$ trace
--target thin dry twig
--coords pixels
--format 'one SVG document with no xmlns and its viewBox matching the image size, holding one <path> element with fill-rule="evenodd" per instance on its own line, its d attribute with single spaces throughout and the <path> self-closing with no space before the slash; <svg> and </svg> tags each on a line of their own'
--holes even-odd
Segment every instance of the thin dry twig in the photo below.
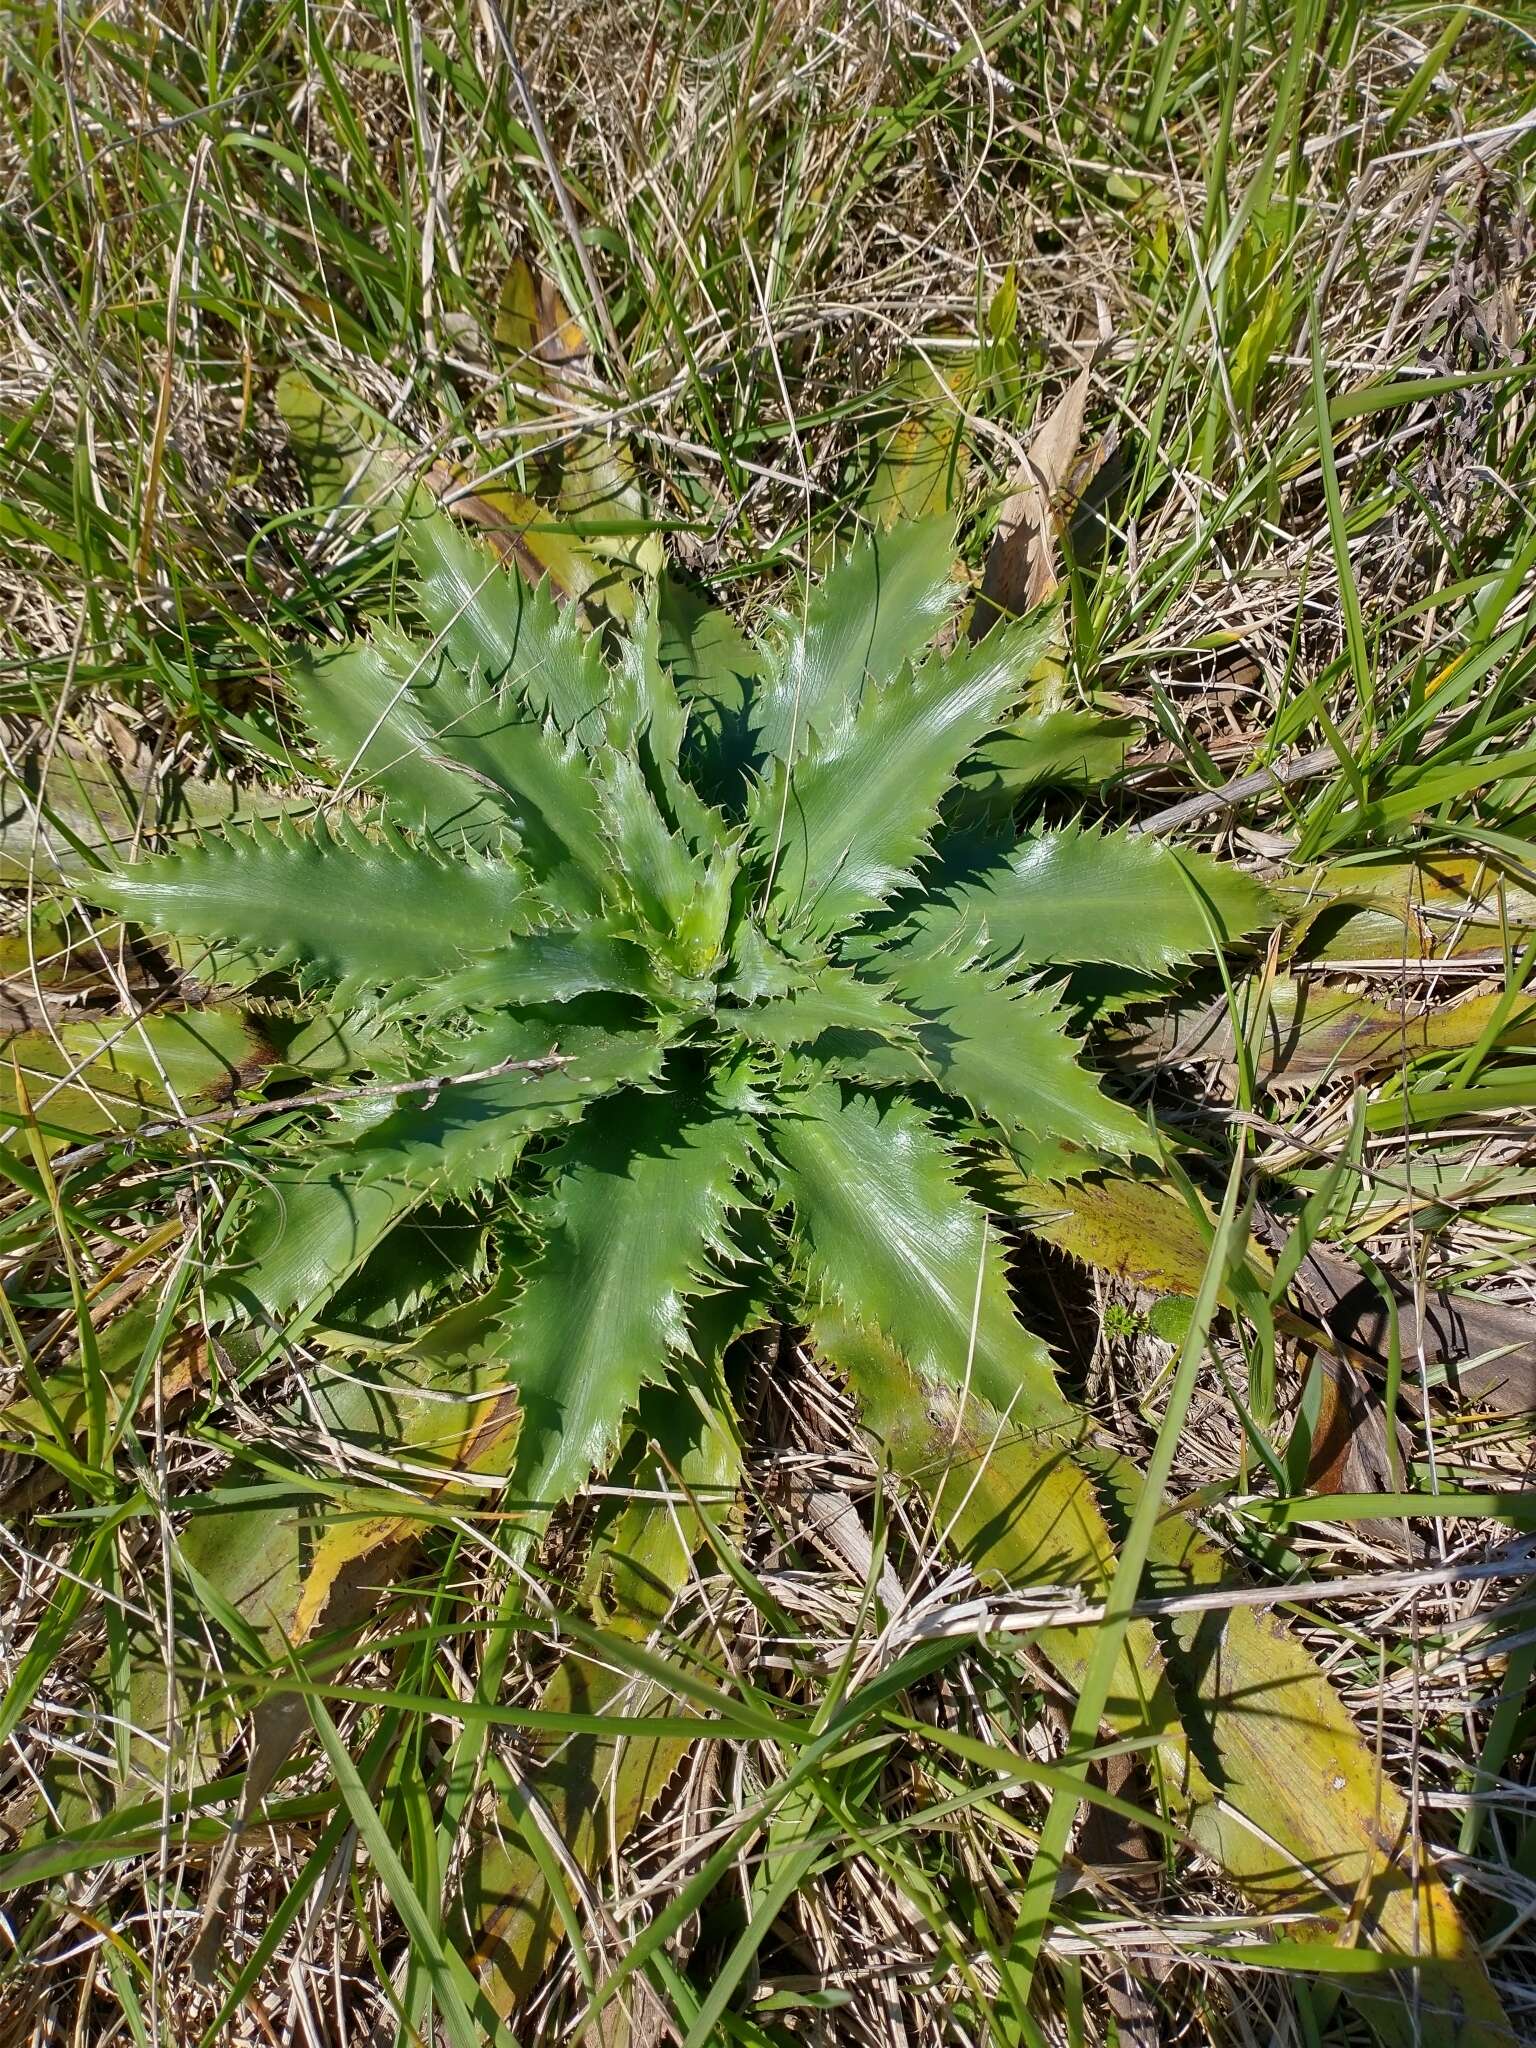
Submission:
<svg viewBox="0 0 1536 2048">
<path fill-rule="evenodd" d="M 1338 768 L 1338 757 L 1332 748 L 1325 746 L 1240 776 L 1214 790 L 1202 792 L 1132 824 L 1128 830 L 1139 835 L 1167 836 L 1187 825 L 1218 813 L 1232 811 L 1249 799 L 1310 780 Z"/>
<path fill-rule="evenodd" d="M 426 1094 L 430 1100 L 444 1090 L 524 1072 L 531 1078 L 575 1063 L 575 1056 L 561 1055 L 553 1047 L 549 1054 L 526 1060 L 506 1060 L 461 1074 L 447 1073 L 392 1083 L 370 1082 L 260 1101 L 225 1104 L 211 1111 L 141 1124 L 133 1133 L 121 1134 L 63 1153 L 53 1163 L 56 1170 L 67 1170 L 89 1163 L 126 1142 L 229 1122 L 246 1115 L 334 1105 L 364 1100 Z"/>
</svg>

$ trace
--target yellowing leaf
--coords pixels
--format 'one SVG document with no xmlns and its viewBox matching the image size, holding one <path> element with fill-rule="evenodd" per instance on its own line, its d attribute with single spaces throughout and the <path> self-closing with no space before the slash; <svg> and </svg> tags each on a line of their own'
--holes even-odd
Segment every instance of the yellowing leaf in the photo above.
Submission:
<svg viewBox="0 0 1536 2048">
<path fill-rule="evenodd" d="M 18 1066 L 44 1141 L 53 1147 L 105 1132 L 130 1130 L 149 1115 L 194 1113 L 256 1084 L 276 1056 L 253 1020 L 235 1010 L 210 1009 L 156 1012 L 140 1018 L 104 1017 L 79 1018 L 24 1033 L 7 1043 L 0 1065 L 0 1122 L 18 1114 L 15 1073 Z"/>
<path fill-rule="evenodd" d="M 1243 1032 L 1259 1080 L 1297 1086 L 1331 1075 L 1358 1074 L 1432 1052 L 1467 1048 L 1477 1044 L 1486 1028 L 1504 1011 L 1500 1043 L 1510 1045 L 1536 1043 L 1536 1001 L 1508 1005 L 1500 994 L 1473 996 L 1451 1004 L 1385 1001 L 1356 990 L 1325 986 L 1308 977 L 1278 976 L 1268 987 L 1261 1033 Z M 1225 1086 L 1236 1085 L 1237 1036 L 1231 1004 L 1224 997 L 1194 1009 L 1161 1011 L 1151 1022 L 1130 1025 L 1121 1036 L 1121 1050 L 1132 1063 L 1158 1067 L 1188 1063 L 1215 1067 Z M 1237 996 L 1238 1024 L 1254 998 L 1252 984 L 1245 984 Z"/>
<path fill-rule="evenodd" d="M 955 510 L 962 498 L 969 465 L 966 410 L 976 378 L 973 355 L 916 354 L 902 365 L 888 387 L 888 398 L 900 411 L 894 423 L 879 432 L 880 457 L 864 498 L 864 513 L 875 526 L 888 529 L 900 520 Z"/>
<path fill-rule="evenodd" d="M 1174 1616 L 1160 1638 L 1141 1620 L 1128 1627 L 1106 1717 L 1116 1734 L 1150 1734 L 1158 1740 L 1164 1798 L 1208 1856 L 1262 1908 L 1308 1914 L 1314 1934 L 1352 1956 L 1361 1948 L 1418 1961 L 1420 1996 L 1406 2005 L 1390 1983 L 1340 1971 L 1343 1987 L 1384 2042 L 1407 2048 L 1514 2048 L 1515 2039 L 1478 1950 L 1426 1852 L 1404 1853 L 1414 1834 L 1408 1808 L 1322 1671 L 1277 1614 L 1239 1606 Z M 956 1551 L 989 1582 L 1019 1591 L 1033 1585 L 1073 1587 L 1087 1600 L 1101 1599 L 1114 1567 L 1114 1528 L 1130 1517 L 1142 1482 L 1132 1466 L 1090 1443 L 1086 1418 L 1076 1443 L 1042 1441 L 979 1398 L 920 1376 L 869 1326 L 828 1311 L 815 1322 L 816 1341 L 850 1379 L 862 1412 L 897 1466 L 923 1489 Z M 1223 1558 L 1179 1511 L 1169 1506 L 1159 1518 L 1150 1554 L 1160 1592 L 1236 1584 Z M 1089 1659 L 1090 1627 L 1043 1626 L 1038 1646 L 1070 1685 L 1080 1684 Z"/>
<path fill-rule="evenodd" d="M 1460 957 L 1479 952 L 1501 953 L 1504 930 L 1536 927 L 1536 894 L 1525 881 L 1484 860 L 1435 852 L 1410 861 L 1378 860 L 1306 871 L 1274 884 L 1289 913 L 1291 951 L 1312 960 Z"/>
<path fill-rule="evenodd" d="M 351 398 L 327 391 L 302 372 L 289 369 L 277 380 L 277 405 L 307 474 L 314 503 L 325 510 L 347 502 L 362 509 L 376 527 L 394 527 L 408 511 L 440 503 L 459 520 L 476 527 L 500 559 L 535 583 L 547 575 L 557 594 L 569 600 L 601 594 L 606 609 L 627 618 L 634 602 L 589 545 L 549 508 L 500 483 L 482 485 L 462 467 L 441 461 L 424 466 L 404 436 Z"/>
<path fill-rule="evenodd" d="M 584 330 L 570 313 L 556 285 L 550 279 L 536 275 L 525 259 L 517 258 L 510 264 L 502 285 L 493 331 L 497 345 L 510 359 L 508 367 L 516 379 L 557 394 L 570 389 L 570 376 L 585 374 L 591 355 Z"/>
</svg>

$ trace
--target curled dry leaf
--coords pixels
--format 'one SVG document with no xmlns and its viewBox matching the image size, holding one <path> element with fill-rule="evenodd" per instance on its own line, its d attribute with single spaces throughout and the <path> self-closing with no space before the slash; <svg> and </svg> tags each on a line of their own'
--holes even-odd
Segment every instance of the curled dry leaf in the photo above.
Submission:
<svg viewBox="0 0 1536 2048">
<path fill-rule="evenodd" d="M 1023 615 L 1045 600 L 1057 586 L 1056 543 L 1063 495 L 1075 470 L 1093 368 L 1086 364 L 1034 434 L 1011 493 L 1002 507 L 984 568 L 982 588 L 973 619 L 972 637 L 981 637 L 1000 615 Z M 1079 489 L 1086 478 L 1078 476 Z"/>
<path fill-rule="evenodd" d="M 540 494 L 558 501 L 560 517 L 575 523 L 584 537 L 582 547 L 613 563 L 659 573 L 664 561 L 658 541 L 648 530 L 648 515 L 627 441 L 593 427 L 604 397 L 593 381 L 590 338 L 554 283 L 520 258 L 511 263 L 502 287 L 493 334 L 511 380 L 507 410 L 522 421 L 545 423 L 550 431 L 542 446 L 529 452 L 538 469 Z"/>
<path fill-rule="evenodd" d="M 1396 1424 L 1396 1459 L 1381 1396 L 1366 1375 L 1344 1358 L 1322 1349 L 1315 1352 L 1302 1412 L 1309 1415 L 1306 1485 L 1317 1494 L 1358 1494 L 1400 1491 L 1403 1462 L 1410 1445 L 1404 1426 Z M 1358 1533 L 1406 1556 L 1417 1547 L 1408 1523 L 1399 1517 L 1370 1517 L 1356 1523 Z"/>
<path fill-rule="evenodd" d="M 1528 1310 L 1469 1294 L 1431 1293 L 1420 1302 L 1409 1289 L 1394 1284 L 1391 1302 L 1350 1259 L 1315 1243 L 1302 1259 L 1295 1286 L 1334 1339 L 1384 1370 L 1390 1355 L 1394 1318 L 1403 1373 L 1403 1398 L 1416 1408 L 1422 1404 L 1419 1358 L 1430 1372 L 1441 1370 L 1466 1401 L 1507 1414 L 1536 1413 L 1536 1345 Z"/>
<path fill-rule="evenodd" d="M 382 529 L 395 526 L 412 503 L 422 510 L 421 496 L 441 504 L 459 520 L 477 528 L 501 561 L 535 584 L 546 577 L 555 596 L 564 601 L 588 598 L 599 581 L 605 582 L 601 600 L 608 611 L 627 618 L 633 603 L 586 543 L 560 525 L 556 515 L 530 497 L 499 485 L 480 485 L 461 467 L 443 460 L 427 464 L 402 434 L 353 399 L 322 389 L 302 372 L 289 370 L 278 379 L 275 401 L 305 471 L 316 507 L 329 510 L 345 504 L 366 509 L 370 522 Z"/>
<path fill-rule="evenodd" d="M 500 560 L 534 584 L 547 577 L 553 594 L 562 601 L 587 598 L 604 572 L 584 543 L 554 522 L 549 512 L 524 495 L 501 487 L 478 487 L 463 471 L 439 462 L 426 473 L 425 484 L 440 503 L 460 520 L 475 527 Z M 633 603 L 616 604 L 617 589 L 609 578 L 603 593 L 603 602 L 618 615 L 629 616 Z"/>
</svg>

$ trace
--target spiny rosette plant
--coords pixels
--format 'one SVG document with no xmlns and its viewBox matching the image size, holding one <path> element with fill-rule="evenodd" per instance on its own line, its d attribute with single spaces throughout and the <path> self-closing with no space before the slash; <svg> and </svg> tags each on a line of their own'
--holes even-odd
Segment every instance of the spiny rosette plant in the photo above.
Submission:
<svg viewBox="0 0 1536 2048">
<path fill-rule="evenodd" d="M 979 749 L 1019 721 L 1055 630 L 1047 615 L 956 640 L 953 529 L 928 520 L 859 546 L 757 644 L 673 584 L 643 606 L 614 654 L 436 513 L 406 521 L 421 635 L 381 627 L 344 651 L 299 661 L 291 688 L 337 782 L 312 824 L 252 828 L 137 862 L 100 881 L 98 895 L 148 929 L 213 945 L 222 975 L 272 973 L 352 1046 L 358 1093 L 273 1143 L 208 1298 L 212 1317 L 292 1333 L 364 1297 L 422 1324 L 473 1276 L 466 1262 L 423 1254 L 499 1209 L 504 1278 L 482 1347 L 517 1393 L 509 1497 L 530 1505 L 530 1528 L 613 1454 L 622 1422 L 647 1383 L 685 1384 L 700 1304 L 766 1257 L 788 1315 L 810 1322 L 827 1311 L 892 1343 L 920 1376 L 956 1382 L 1037 1430 L 1070 1420 L 1043 1347 L 1019 1326 L 1004 1275 L 1004 1245 L 965 1177 L 973 1147 L 1002 1148 L 1032 1176 L 1059 1176 L 1145 1148 L 1145 1127 L 1088 1072 L 1067 1027 L 1061 980 L 1089 965 L 1156 984 L 1195 955 L 1265 920 L 1264 894 L 1240 873 L 1153 841 L 1074 825 L 1021 838 L 974 799 Z"/>
<path fill-rule="evenodd" d="M 1015 798 L 1048 778 L 1094 721 L 1037 703 L 1059 625 L 1049 613 L 958 638 L 952 528 L 922 521 L 860 545 L 754 645 L 725 616 L 664 579 L 612 652 L 437 514 L 405 519 L 417 637 L 390 628 L 295 666 L 291 689 L 336 782 L 313 822 L 243 828 L 100 875 L 94 893 L 145 928 L 209 948 L 204 978 L 251 989 L 302 1092 L 246 1131 L 248 1175 L 200 1307 L 237 1375 L 297 1340 L 348 1354 L 273 1422 L 280 1466 L 306 1443 L 325 1464 L 309 1499 L 274 1513 L 264 1484 L 188 1499 L 178 1565 L 241 1656 L 208 1672 L 134 1633 L 112 1671 L 134 1739 L 111 1778 L 57 1804 L 65 1828 L 105 1796 L 157 1828 L 168 1781 L 207 1782 L 232 1738 L 230 1703 L 252 1701 L 241 1812 L 254 1813 L 305 1721 L 277 1677 L 348 1642 L 430 1520 L 493 1505 L 497 1554 L 525 1559 L 558 1505 L 615 1458 L 630 1476 L 652 1442 L 686 1486 L 731 1490 L 743 1468 L 724 1355 L 734 1336 L 776 1317 L 806 1326 L 892 1463 L 928 1496 L 934 1529 L 988 1584 L 1067 1584 L 1102 1600 L 1146 1484 L 1063 1393 L 1046 1349 L 1018 1320 L 1005 1265 L 1009 1196 L 1132 1160 L 1151 1134 L 1089 1071 L 1067 1025 L 1074 1012 L 1163 988 L 1185 963 L 1270 920 L 1265 892 L 1236 870 L 1121 831 L 1016 829 Z M 1416 1963 L 1412 2013 L 1389 1981 L 1341 1980 L 1383 2041 L 1465 2047 L 1513 2040 L 1474 1943 L 1431 1864 L 1398 1857 L 1411 1815 L 1316 1661 L 1275 1618 L 1240 1603 L 1221 1618 L 1111 1631 L 1102 1721 L 1155 1752 L 1158 1785 L 1179 1826 L 1261 1909 L 1297 1912 L 1349 1947 L 1363 1899 L 1375 1947 Z M 503 2015 L 537 1984 L 558 1924 L 509 1806 L 488 1823 L 476 1800 L 487 1730 L 478 1723 L 442 1759 L 438 1830 L 466 1842 L 454 1927 L 479 1995 Z M 540 1792 L 578 1860 L 634 1828 L 692 1738 L 685 1708 L 676 1737 L 548 1753 Z M 709 1530 L 668 1506 L 600 1522 L 580 1599 L 632 1634 L 659 1624 Z M 1187 1514 L 1157 1502 L 1141 1539 L 1162 1583 L 1205 1590 L 1228 1581 L 1229 1562 Z M 1037 1644 L 1070 1689 L 1088 1691 L 1094 1631 L 1046 1625 Z M 521 1600 L 518 1577 L 485 1634 L 475 1687 L 494 1703 Z M 557 1718 L 611 1699 L 586 1662 L 565 1659 L 544 1695 Z"/>
</svg>

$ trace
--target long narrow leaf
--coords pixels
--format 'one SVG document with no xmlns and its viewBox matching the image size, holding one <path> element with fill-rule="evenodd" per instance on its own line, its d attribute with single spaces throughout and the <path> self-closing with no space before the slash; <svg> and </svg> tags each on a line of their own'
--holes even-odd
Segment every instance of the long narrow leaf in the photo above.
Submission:
<svg viewBox="0 0 1536 2048">
<path fill-rule="evenodd" d="M 202 940 L 229 939 L 299 970 L 355 991 L 444 973 L 468 955 L 496 944 L 528 914 L 527 878 L 515 863 L 473 855 L 454 860 L 412 845 L 388 830 L 369 837 L 342 816 L 303 835 L 287 824 L 274 834 L 260 827 L 138 863 L 92 883 L 91 894 L 154 930 Z"/>
<path fill-rule="evenodd" d="M 785 761 L 793 760 L 807 746 L 811 733 L 846 715 L 857 703 L 867 679 L 877 688 L 893 682 L 905 664 L 918 656 L 960 596 L 953 578 L 953 526 L 947 515 L 907 525 L 861 542 L 825 576 L 808 598 L 801 618 L 786 626 L 765 667 L 764 677 L 753 698 L 752 719 L 761 751 Z"/>
<path fill-rule="evenodd" d="M 1021 1326 L 1010 1302 L 998 1236 L 977 1204 L 957 1184 L 954 1162 L 918 1109 L 902 1101 L 883 1102 L 824 1083 L 807 1093 L 801 1113 L 784 1117 L 775 1133 L 783 1194 L 792 1201 L 812 1289 L 898 1345 L 922 1379 L 973 1387 L 1024 1428 L 1054 1429 L 1071 1420 L 1044 1346 Z"/>
<path fill-rule="evenodd" d="M 612 1455 L 620 1422 L 645 1385 L 659 1379 L 688 1349 L 687 1299 L 707 1286 L 712 1262 L 728 1256 L 727 1219 L 737 1181 L 748 1169 L 746 1125 L 725 1105 L 676 1095 L 631 1093 L 591 1112 L 562 1150 L 554 1189 L 545 1207 L 548 1235 L 508 1323 L 499 1358 L 519 1397 L 522 1420 L 513 1480 L 519 1496 L 535 1510 L 531 1526 L 584 1481 L 594 1464 Z"/>
<path fill-rule="evenodd" d="M 764 783 L 752 809 L 752 832 L 775 865 L 774 901 L 782 918 L 820 932 L 837 931 L 885 900 L 911 876 L 937 820 L 939 803 L 958 767 L 1024 687 L 1038 653 L 1042 628 L 1030 622 L 1002 628 L 948 658 L 935 657 L 882 688 L 873 686 L 830 710 L 789 762 Z"/>
<path fill-rule="evenodd" d="M 1266 925 L 1273 915 L 1266 893 L 1240 872 L 1189 852 L 1176 852 L 1157 838 L 1105 834 L 1075 826 L 1026 839 L 1011 855 L 950 886 L 914 914 L 898 946 L 924 956 L 946 951 L 956 961 L 974 957 L 995 966 L 1093 963 L 1120 967 L 1163 979 L 1182 964 Z"/>
</svg>

